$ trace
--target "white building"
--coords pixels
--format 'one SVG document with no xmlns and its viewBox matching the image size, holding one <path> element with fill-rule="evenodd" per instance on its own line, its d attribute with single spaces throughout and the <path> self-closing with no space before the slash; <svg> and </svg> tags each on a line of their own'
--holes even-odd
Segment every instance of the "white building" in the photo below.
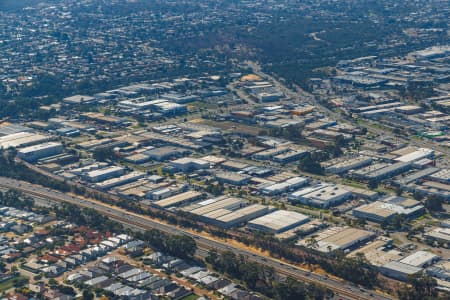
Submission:
<svg viewBox="0 0 450 300">
<path fill-rule="evenodd" d="M 35 161 L 42 158 L 57 155 L 63 153 L 63 144 L 56 142 L 49 142 L 45 143 L 36 145 L 24 148 L 18 151 L 17 156 L 22 159 L 31 162 Z"/>
</svg>

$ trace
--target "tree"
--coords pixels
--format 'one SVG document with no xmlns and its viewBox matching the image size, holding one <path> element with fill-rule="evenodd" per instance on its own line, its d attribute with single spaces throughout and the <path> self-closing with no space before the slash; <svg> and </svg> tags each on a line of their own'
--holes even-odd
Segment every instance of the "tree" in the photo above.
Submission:
<svg viewBox="0 0 450 300">
<path fill-rule="evenodd" d="M 93 156 L 96 160 L 104 162 L 105 161 L 110 160 L 114 160 L 115 158 L 115 154 L 112 148 L 98 148 L 93 151 Z"/>
<path fill-rule="evenodd" d="M 316 158 L 316 156 L 312 156 L 309 152 L 304 158 L 300 160 L 298 167 L 301 171 L 307 172 L 315 174 L 322 175 L 324 172 L 324 170 L 320 163 Z"/>
<path fill-rule="evenodd" d="M 91 291 L 87 290 L 84 290 L 82 294 L 82 299 L 85 300 L 93 300 L 95 296 L 94 295 Z"/>
<path fill-rule="evenodd" d="M 443 207 L 442 205 L 444 200 L 440 196 L 436 195 L 433 195 L 429 197 L 428 198 L 425 202 L 425 207 L 429 210 L 433 212 L 438 212 L 443 211 Z"/>
<path fill-rule="evenodd" d="M 408 285 L 403 288 L 399 290 L 398 294 L 400 300 L 414 300 L 419 299 L 423 300 L 432 299 L 437 296 L 437 292 L 436 287 L 437 287 L 437 283 L 435 279 L 423 273 L 419 273 L 411 276 L 408 279 Z"/>
</svg>

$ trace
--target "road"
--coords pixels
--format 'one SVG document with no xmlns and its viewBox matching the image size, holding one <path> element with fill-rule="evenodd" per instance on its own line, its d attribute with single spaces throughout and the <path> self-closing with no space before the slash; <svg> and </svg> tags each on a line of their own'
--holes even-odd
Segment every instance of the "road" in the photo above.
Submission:
<svg viewBox="0 0 450 300">
<path fill-rule="evenodd" d="M 21 181 L 0 177 L 0 187 L 16 189 L 25 193 L 60 203 L 70 203 L 81 207 L 94 209 L 100 213 L 109 217 L 125 225 L 145 230 L 154 228 L 170 234 L 184 234 L 194 238 L 199 249 L 199 253 L 203 256 L 207 255 L 208 250 L 213 249 L 219 252 L 230 251 L 237 255 L 242 255 L 246 257 L 251 261 L 274 268 L 278 273 L 288 275 L 305 282 L 313 282 L 324 286 L 335 292 L 343 299 L 377 299 L 382 300 L 395 299 L 389 296 L 382 295 L 374 291 L 365 290 L 353 285 L 303 270 L 297 267 L 269 257 L 247 250 L 236 247 L 219 240 L 212 239 L 199 234 L 196 234 L 175 226 L 166 224 L 148 217 L 131 212 L 93 200 L 89 200 L 76 197 L 53 190 Z"/>
</svg>

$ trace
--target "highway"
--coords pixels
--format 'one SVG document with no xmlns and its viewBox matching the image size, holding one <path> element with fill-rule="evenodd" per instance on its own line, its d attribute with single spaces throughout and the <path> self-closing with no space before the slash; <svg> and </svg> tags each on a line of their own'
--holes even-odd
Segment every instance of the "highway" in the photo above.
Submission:
<svg viewBox="0 0 450 300">
<path fill-rule="evenodd" d="M 219 252 L 231 251 L 237 255 L 244 255 L 249 261 L 253 261 L 263 265 L 273 267 L 275 271 L 281 274 L 289 275 L 303 282 L 313 282 L 324 286 L 335 292 L 342 299 L 372 299 L 385 300 L 394 298 L 372 291 L 360 288 L 354 285 L 303 270 L 297 267 L 269 257 L 247 250 L 236 247 L 219 240 L 209 238 L 202 235 L 193 233 L 184 229 L 158 221 L 142 215 L 127 211 L 123 209 L 93 200 L 89 200 L 73 196 L 47 188 L 31 184 L 26 182 L 0 177 L 0 187 L 15 189 L 30 195 L 60 203 L 70 203 L 85 208 L 91 208 L 125 225 L 145 230 L 154 228 L 170 234 L 184 234 L 190 236 L 195 239 L 200 254 L 205 256 L 209 250 L 214 249 Z"/>
</svg>

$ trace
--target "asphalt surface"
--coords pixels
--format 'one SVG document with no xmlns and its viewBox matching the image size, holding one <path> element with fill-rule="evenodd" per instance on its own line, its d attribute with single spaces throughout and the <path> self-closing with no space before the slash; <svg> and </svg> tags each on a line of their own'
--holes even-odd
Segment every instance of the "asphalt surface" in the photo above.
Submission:
<svg viewBox="0 0 450 300">
<path fill-rule="evenodd" d="M 272 267 L 279 273 L 291 276 L 301 281 L 308 282 L 313 282 L 324 286 L 335 292 L 342 299 L 376 299 L 380 300 L 391 299 L 395 299 L 393 297 L 382 295 L 374 291 L 363 289 L 354 285 L 300 269 L 297 267 L 269 257 L 216 240 L 211 239 L 198 234 L 192 233 L 176 226 L 170 225 L 115 207 L 96 201 L 79 198 L 50 189 L 35 185 L 26 182 L 0 177 L 0 187 L 19 190 L 25 193 L 56 202 L 61 202 L 70 203 L 81 207 L 94 209 L 100 213 L 131 227 L 139 228 L 144 230 L 154 228 L 170 234 L 184 234 L 190 236 L 195 239 L 200 255 L 205 256 L 207 255 L 208 250 L 214 249 L 219 252 L 231 251 L 237 255 L 243 255 L 250 261 L 256 262 L 260 264 Z"/>
</svg>

